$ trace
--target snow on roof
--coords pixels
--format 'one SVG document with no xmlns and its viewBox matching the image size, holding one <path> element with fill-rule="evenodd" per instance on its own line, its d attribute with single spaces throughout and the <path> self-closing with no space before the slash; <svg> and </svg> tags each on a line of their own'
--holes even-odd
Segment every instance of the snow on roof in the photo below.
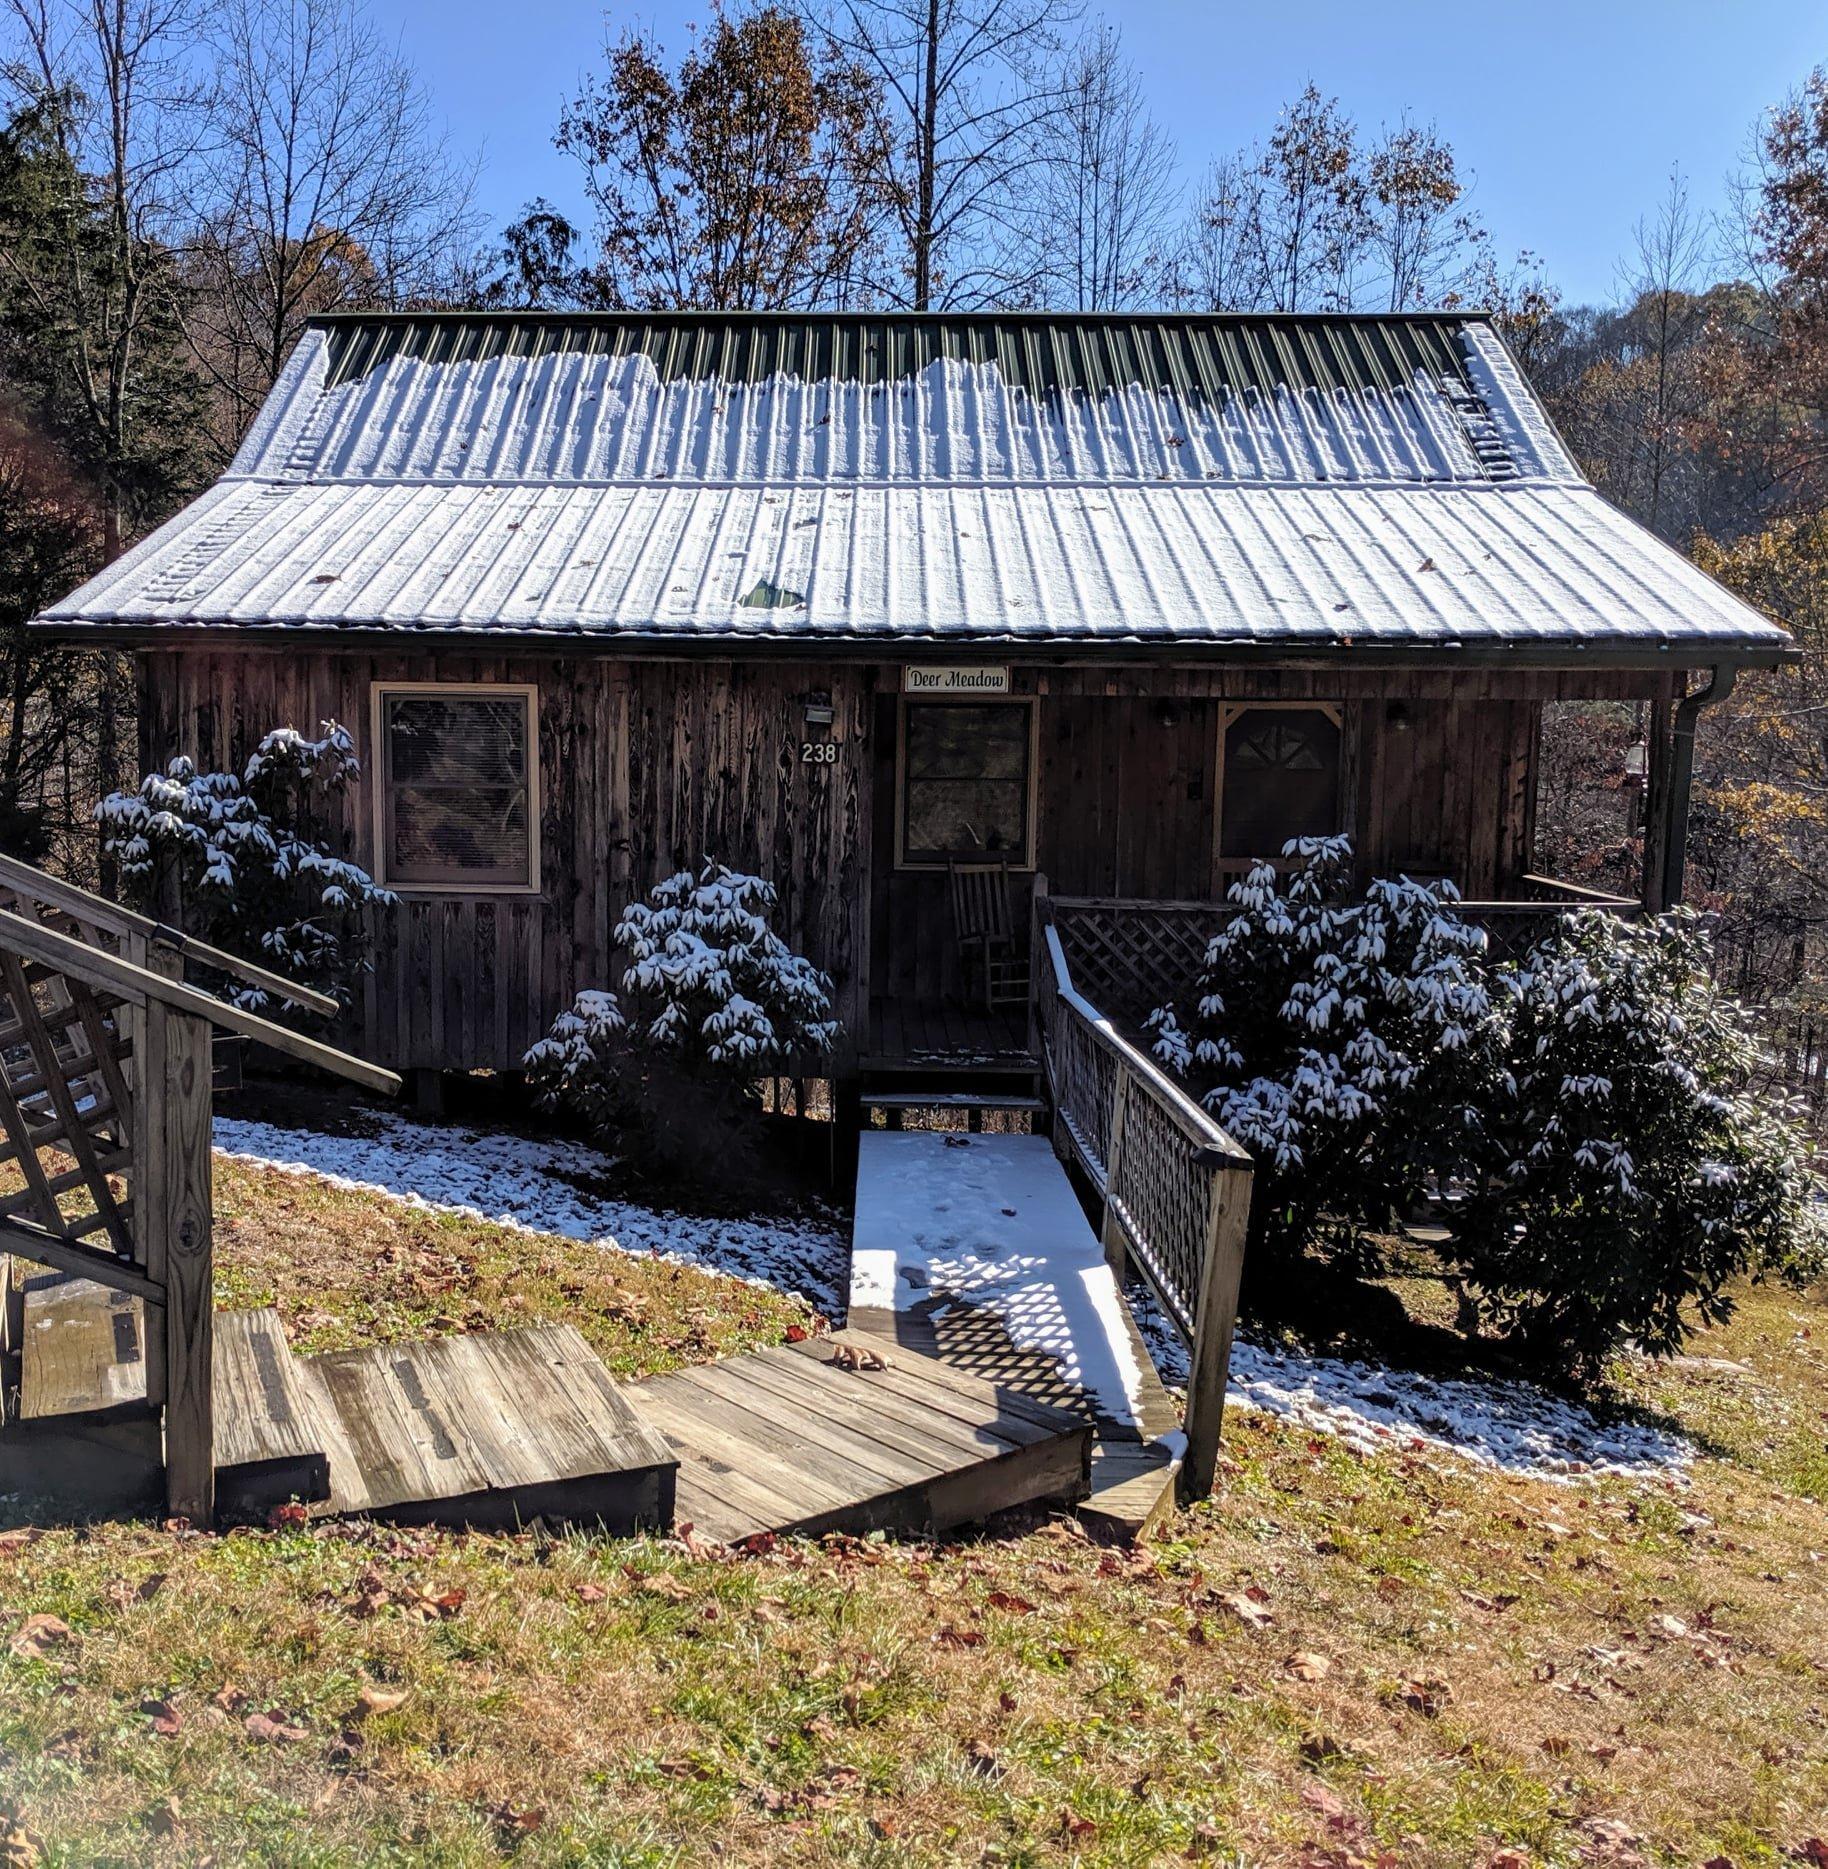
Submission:
<svg viewBox="0 0 1828 1869">
<path fill-rule="evenodd" d="M 1584 481 L 1490 325 L 1480 318 L 1094 320 L 486 318 L 321 321 L 308 329 L 229 470 L 203 497 L 41 618 L 49 626 L 244 626 L 808 641 L 1444 647 L 1475 644 L 1781 654 L 1786 636 L 1613 508 Z"/>
</svg>

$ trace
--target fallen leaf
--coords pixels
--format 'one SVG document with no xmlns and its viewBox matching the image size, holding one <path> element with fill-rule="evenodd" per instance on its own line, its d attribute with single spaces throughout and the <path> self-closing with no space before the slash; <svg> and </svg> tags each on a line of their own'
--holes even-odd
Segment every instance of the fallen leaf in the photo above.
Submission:
<svg viewBox="0 0 1828 1869">
<path fill-rule="evenodd" d="M 409 1699 L 410 1689 L 388 1689 L 366 1682 L 359 1692 L 351 1717 L 362 1719 L 394 1712 Z"/>
<path fill-rule="evenodd" d="M 1688 1626 L 1678 1618 L 1667 1614 L 1658 1614 L 1650 1619 L 1650 1630 L 1661 1639 L 1678 1640 L 1687 1638 L 1690 1633 Z"/>
<path fill-rule="evenodd" d="M 1295 1651 L 1287 1659 L 1284 1665 L 1287 1672 L 1296 1679 L 1310 1682 L 1324 1678 L 1330 1670 L 1331 1662 L 1327 1656 L 1313 1651 Z"/>
<path fill-rule="evenodd" d="M 74 1633 L 68 1624 L 58 1617 L 47 1613 L 37 1613 L 27 1616 L 10 1641 L 11 1651 L 18 1656 L 30 1659 L 45 1659 L 56 1650 L 75 1641 Z"/>
<path fill-rule="evenodd" d="M 11 1813 L 0 1811 L 0 1869 L 36 1869 L 44 1861 L 42 1840 Z"/>
<path fill-rule="evenodd" d="M 966 1748 L 966 1756 L 971 1769 L 981 1776 L 988 1778 L 1001 1778 L 1003 1769 L 996 1752 L 984 1739 L 978 1738 L 970 1741 Z"/>
<path fill-rule="evenodd" d="M 887 1360 L 874 1350 L 862 1344 L 835 1344 L 831 1360 L 832 1366 L 854 1372 L 884 1371 L 890 1368 Z"/>
<path fill-rule="evenodd" d="M 593 1604 L 604 1600 L 610 1594 L 605 1587 L 595 1582 L 586 1582 L 576 1586 L 574 1593 L 578 1600 L 587 1604 Z"/>
<path fill-rule="evenodd" d="M 150 1717 L 152 1732 L 164 1737 L 175 1737 L 182 1728 L 182 1715 L 171 1699 L 151 1699 L 140 1703 L 139 1712 Z"/>
<path fill-rule="evenodd" d="M 273 1743 L 295 1743 L 308 1737 L 307 1729 L 289 1721 L 280 1709 L 271 1709 L 264 1713 L 258 1712 L 247 1715 L 244 1721 L 244 1727 L 249 1736 L 257 1740 Z"/>
<path fill-rule="evenodd" d="M 1014 1593 L 998 1589 L 990 1592 L 986 1600 L 990 1606 L 1007 1613 L 1025 1615 L 1036 1613 L 1036 1604 Z"/>
<path fill-rule="evenodd" d="M 973 1629 L 964 1629 L 948 1624 L 935 1633 L 931 1641 L 937 1646 L 954 1649 L 966 1649 L 981 1646 L 985 1640 L 984 1632 Z"/>
<path fill-rule="evenodd" d="M 1310 1778 L 1303 1781 L 1299 1796 L 1303 1805 L 1330 1819 L 1343 1817 L 1346 1813 L 1345 1803 L 1333 1789 L 1317 1779 Z"/>
<path fill-rule="evenodd" d="M 1261 1627 L 1273 1620 L 1272 1614 L 1263 1604 L 1247 1592 L 1222 1593 L 1217 1597 L 1218 1604 L 1251 1626 Z"/>
<path fill-rule="evenodd" d="M 694 1593 L 691 1588 L 672 1573 L 658 1572 L 641 1578 L 636 1585 L 637 1590 L 642 1594 L 656 1597 L 671 1601 L 680 1601 L 690 1598 Z"/>
</svg>

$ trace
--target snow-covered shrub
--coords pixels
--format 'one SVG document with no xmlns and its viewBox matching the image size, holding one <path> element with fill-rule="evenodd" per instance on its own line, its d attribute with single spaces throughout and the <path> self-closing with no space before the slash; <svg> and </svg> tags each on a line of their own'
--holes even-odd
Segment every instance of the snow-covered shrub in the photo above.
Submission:
<svg viewBox="0 0 1828 1869">
<path fill-rule="evenodd" d="M 397 899 L 360 869 L 325 847 L 340 812 L 327 808 L 361 772 L 348 733 L 334 722 L 324 722 L 318 739 L 307 739 L 292 728 L 275 729 L 262 739 L 241 773 L 200 771 L 188 757 L 175 757 L 164 772 L 147 774 L 136 791 L 110 794 L 96 808 L 104 850 L 116 859 L 128 896 L 140 907 L 155 909 L 161 867 L 169 864 L 187 932 L 345 1001 L 368 962 L 368 910 L 393 905 Z M 221 989 L 245 1008 L 263 1010 L 269 996 L 230 980 Z"/>
<path fill-rule="evenodd" d="M 677 873 L 627 909 L 614 932 L 630 958 L 618 995 L 599 989 L 583 993 L 524 1058 L 532 1088 L 550 1106 L 565 1106 L 663 1171 L 708 1173 L 722 1179 L 740 1178 L 752 1163 L 758 1080 L 772 1069 L 828 1053 L 837 1039 L 829 978 L 785 943 L 771 926 L 777 892 L 765 881 L 709 861 L 699 875 Z"/>
<path fill-rule="evenodd" d="M 1502 1022 L 1487 985 L 1484 934 L 1458 917 L 1452 884 L 1378 881 L 1354 893 L 1348 841 L 1333 837 L 1290 843 L 1291 873 L 1261 864 L 1228 891 L 1233 913 L 1208 946 L 1191 1010 L 1162 1007 L 1150 1019 L 1156 1058 L 1188 1080 L 1214 1117 L 1256 1158 L 1249 1267 L 1254 1285 L 1308 1248 L 1363 1266 L 1374 1258 L 1365 1240 L 1418 1204 L 1435 1180 L 1475 1150 L 1498 1077 Z"/>
<path fill-rule="evenodd" d="M 1542 1359 L 1587 1376 L 1628 1340 L 1655 1354 L 1673 1353 L 1697 1321 L 1717 1321 L 1731 1310 L 1726 1282 L 1745 1273 L 1807 1276 L 1823 1269 L 1824 1229 L 1813 1178 L 1787 1110 L 1747 1088 L 1756 1047 L 1743 1011 L 1714 985 L 1693 916 L 1684 911 L 1638 926 L 1592 910 L 1570 917 L 1496 981 L 1508 1008 L 1508 1078 L 1462 1200 L 1453 1205 L 1453 1252 L 1487 1315 Z"/>
</svg>

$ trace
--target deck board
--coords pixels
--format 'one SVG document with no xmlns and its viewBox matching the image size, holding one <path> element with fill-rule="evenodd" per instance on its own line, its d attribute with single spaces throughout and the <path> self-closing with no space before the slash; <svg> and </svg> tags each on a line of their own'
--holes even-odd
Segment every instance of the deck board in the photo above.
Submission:
<svg viewBox="0 0 1828 1869">
<path fill-rule="evenodd" d="M 896 1349 L 886 1371 L 851 1371 L 833 1360 L 838 1345 L 880 1349 L 868 1336 L 845 1332 L 649 1379 L 625 1391 L 634 1407 L 673 1444 L 680 1457 L 676 1513 L 706 1536 L 732 1543 L 764 1532 L 937 1532 L 1034 1499 L 1081 1496 L 1087 1484 L 1091 1429 L 1083 1419 L 1038 1405 L 981 1378 Z"/>
<path fill-rule="evenodd" d="M 328 1459 L 316 1412 L 299 1379 L 276 1309 L 218 1313 L 214 1321 L 212 1427 L 219 1511 L 230 1516 L 258 1516 L 295 1498 L 308 1504 L 325 1498 L 329 1490 Z"/>
<path fill-rule="evenodd" d="M 321 1423 L 330 1471 L 329 1510 L 414 1522 L 509 1528 L 539 1516 L 596 1524 L 617 1533 L 670 1522 L 674 1452 L 629 1406 L 573 1326 L 555 1325 L 380 1346 L 301 1359 L 296 1369 Z"/>
<path fill-rule="evenodd" d="M 139 1299 L 89 1280 L 51 1272 L 28 1280 L 23 1297 L 19 1413 L 22 1421 L 43 1420 L 79 1414 L 94 1415 L 144 1408 L 147 1396 L 144 1345 L 144 1307 Z"/>
</svg>

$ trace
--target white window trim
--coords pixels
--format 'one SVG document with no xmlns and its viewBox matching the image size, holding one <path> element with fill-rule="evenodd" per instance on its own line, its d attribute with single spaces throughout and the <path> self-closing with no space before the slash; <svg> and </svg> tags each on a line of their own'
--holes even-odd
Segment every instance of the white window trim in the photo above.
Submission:
<svg viewBox="0 0 1828 1869">
<path fill-rule="evenodd" d="M 376 881 L 404 896 L 421 897 L 448 896 L 521 897 L 541 895 L 539 687 L 533 683 L 385 680 L 371 683 L 370 726 L 373 825 Z M 387 752 L 384 734 L 384 703 L 389 697 L 424 696 L 523 696 L 527 699 L 528 743 L 527 751 L 529 880 L 523 883 L 399 882 L 388 875 L 387 801 Z"/>
<path fill-rule="evenodd" d="M 1039 801 L 1039 709 L 1037 696 L 1004 693 L 991 695 L 923 695 L 898 697 L 896 720 L 895 797 L 894 810 L 895 868 L 900 871 L 946 873 L 951 865 L 945 861 L 909 860 L 906 843 L 907 721 L 909 706 L 1026 706 L 1029 720 L 1025 845 L 1021 852 L 983 853 L 955 859 L 964 866 L 1006 864 L 1011 872 L 1034 871 L 1037 862 Z"/>
</svg>

